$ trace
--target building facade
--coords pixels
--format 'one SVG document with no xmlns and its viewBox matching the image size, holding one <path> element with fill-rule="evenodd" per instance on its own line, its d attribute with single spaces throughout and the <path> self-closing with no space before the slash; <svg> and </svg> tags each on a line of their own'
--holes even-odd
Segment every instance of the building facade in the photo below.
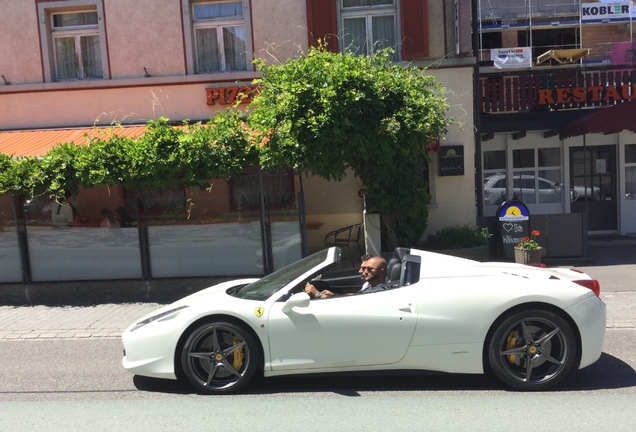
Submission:
<svg viewBox="0 0 636 432">
<path fill-rule="evenodd" d="M 481 187 L 478 196 L 480 217 L 494 217 L 501 201 L 513 198 L 523 201 L 546 231 L 543 241 L 550 256 L 582 255 L 586 235 L 612 233 L 628 234 L 636 232 L 635 169 L 636 136 L 628 118 L 633 109 L 629 101 L 636 96 L 636 65 L 634 61 L 634 11 L 631 2 L 582 1 L 554 4 L 532 0 L 478 0 L 480 87 L 478 166 Z M 605 109 L 613 109 L 613 120 L 598 128 L 590 127 Z"/>
<path fill-rule="evenodd" d="M 165 117 L 173 121 L 206 121 L 226 107 L 259 76 L 252 62 L 256 58 L 282 62 L 298 55 L 321 38 L 334 52 L 352 48 L 364 55 L 381 46 L 396 46 L 396 63 L 425 67 L 446 89 L 455 124 L 442 139 L 442 153 L 446 146 L 463 149 L 463 171 L 446 175 L 440 170 L 438 154 L 432 154 L 429 175 L 432 202 L 429 213 L 429 233 L 452 224 L 474 224 L 477 212 L 474 202 L 475 156 L 473 125 L 473 87 L 474 57 L 455 37 L 458 20 L 455 1 L 433 2 L 425 0 L 260 0 L 217 1 L 181 0 L 0 0 L 3 11 L 0 21 L 0 152 L 20 156 L 40 156 L 59 142 L 85 143 L 88 136 L 104 132 L 141 137 L 149 120 Z M 66 227 L 55 221 L 60 206 L 36 191 L 29 197 L 0 196 L 0 284 L 74 280 L 160 278 L 198 276 L 259 275 L 298 259 L 302 254 L 322 248 L 326 232 L 363 221 L 362 183 L 352 175 L 341 182 L 331 182 L 297 173 L 265 173 L 247 168 L 247 176 L 230 181 L 214 180 L 211 191 L 182 188 L 164 188 L 145 195 L 141 208 L 136 192 L 122 187 L 82 190 L 67 199 L 74 216 Z M 462 17 L 464 28 L 470 25 L 468 15 Z"/>
</svg>

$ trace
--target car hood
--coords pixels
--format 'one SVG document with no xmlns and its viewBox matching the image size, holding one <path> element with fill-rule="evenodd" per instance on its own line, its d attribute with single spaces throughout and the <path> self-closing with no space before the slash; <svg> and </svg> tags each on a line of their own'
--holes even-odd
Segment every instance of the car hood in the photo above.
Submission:
<svg viewBox="0 0 636 432">
<path fill-rule="evenodd" d="M 161 307 L 137 319 L 130 327 L 133 327 L 136 323 L 183 306 L 188 306 L 189 315 L 209 312 L 209 305 L 215 305 L 215 310 L 217 307 L 221 310 L 225 309 L 229 304 L 238 299 L 227 295 L 226 291 L 231 287 L 249 284 L 259 279 L 250 277 L 249 279 L 241 279 L 228 281 L 206 288 L 167 305 Z"/>
</svg>

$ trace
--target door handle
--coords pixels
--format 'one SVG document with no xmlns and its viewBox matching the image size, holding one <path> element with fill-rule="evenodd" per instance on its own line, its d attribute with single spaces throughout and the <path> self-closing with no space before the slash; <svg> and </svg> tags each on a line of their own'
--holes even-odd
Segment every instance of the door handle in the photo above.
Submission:
<svg viewBox="0 0 636 432">
<path fill-rule="evenodd" d="M 400 307 L 399 310 L 403 312 L 412 312 L 411 304 L 409 304 L 406 306 Z"/>
</svg>

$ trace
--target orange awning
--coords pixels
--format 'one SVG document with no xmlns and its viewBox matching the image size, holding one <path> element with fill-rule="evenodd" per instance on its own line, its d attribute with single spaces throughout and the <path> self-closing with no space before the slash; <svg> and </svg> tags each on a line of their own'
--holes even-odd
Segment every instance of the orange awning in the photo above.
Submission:
<svg viewBox="0 0 636 432">
<path fill-rule="evenodd" d="M 141 126 L 136 126 L 96 127 L 36 130 L 0 131 L 0 153 L 16 156 L 42 156 L 51 148 L 60 143 L 74 143 L 77 145 L 86 144 L 90 138 L 104 133 L 106 137 L 112 134 L 134 138 L 142 137 L 145 132 L 146 128 L 145 124 Z"/>
</svg>

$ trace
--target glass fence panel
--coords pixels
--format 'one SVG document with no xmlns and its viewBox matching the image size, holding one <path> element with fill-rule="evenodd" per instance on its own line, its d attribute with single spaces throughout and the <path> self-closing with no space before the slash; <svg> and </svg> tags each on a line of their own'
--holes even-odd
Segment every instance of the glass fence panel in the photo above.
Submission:
<svg viewBox="0 0 636 432">
<path fill-rule="evenodd" d="M 151 273 L 153 277 L 214 276 L 258 276 L 265 273 L 262 248 L 261 205 L 265 207 L 270 223 L 274 270 L 301 258 L 300 235 L 297 204 L 295 197 L 293 175 L 284 172 L 280 173 L 259 172 L 255 169 L 247 169 L 244 175 L 235 177 L 230 181 L 214 180 L 210 190 L 179 188 L 169 188 L 159 191 L 142 191 L 147 225 Z M 260 188 L 264 191 L 265 199 L 261 202 Z"/>
<path fill-rule="evenodd" d="M 14 214 L 12 205 L 12 197 L 7 195 L 2 195 L 0 198 L 0 283 L 18 282 L 22 282 L 20 255 L 17 233 L 16 232 Z"/>
<path fill-rule="evenodd" d="M 27 229 L 27 237 L 32 281 L 91 280 L 141 278 L 141 258 L 137 222 L 125 209 L 129 204 L 122 188 L 94 188 L 71 194 L 62 199 L 54 200 L 43 194 L 26 200 L 24 204 Z"/>
<path fill-rule="evenodd" d="M 35 282 L 46 281 L 115 279 L 137 279 L 145 277 L 143 258 L 147 257 L 151 277 L 258 276 L 265 272 L 262 249 L 264 236 L 272 243 L 274 269 L 279 268 L 301 258 L 299 212 L 294 189 L 294 176 L 288 173 L 260 173 L 247 171 L 246 175 L 234 178 L 232 182 L 215 180 L 210 190 L 168 187 L 151 190 L 134 190 L 121 187 L 87 189 L 54 200 L 43 194 L 27 198 L 23 204 L 31 279 Z M 18 240 L 14 229 L 1 231 L 0 253 L 12 257 L 1 261 L 2 278 L 21 281 L 22 277 Z M 262 236 L 261 208 L 265 208 L 270 234 Z M 261 201 L 261 187 L 266 197 Z M 0 212 L 7 213 L 0 202 Z"/>
<path fill-rule="evenodd" d="M 261 236 L 260 222 L 234 222 L 193 225 L 178 225 L 150 226 L 148 230 L 151 272 L 154 277 L 183 277 L 257 275 L 262 275 Z"/>
<path fill-rule="evenodd" d="M 302 254 L 300 230 L 298 221 L 288 221 L 272 222 L 272 252 L 273 256 L 274 270 L 277 270 L 302 258 Z"/>
<path fill-rule="evenodd" d="M 137 228 L 78 228 L 60 229 L 40 227 L 28 229 L 28 237 L 31 268 L 33 281 L 95 280 L 104 279 L 114 279 L 141 278 L 141 266 L 138 233 Z"/>
</svg>

